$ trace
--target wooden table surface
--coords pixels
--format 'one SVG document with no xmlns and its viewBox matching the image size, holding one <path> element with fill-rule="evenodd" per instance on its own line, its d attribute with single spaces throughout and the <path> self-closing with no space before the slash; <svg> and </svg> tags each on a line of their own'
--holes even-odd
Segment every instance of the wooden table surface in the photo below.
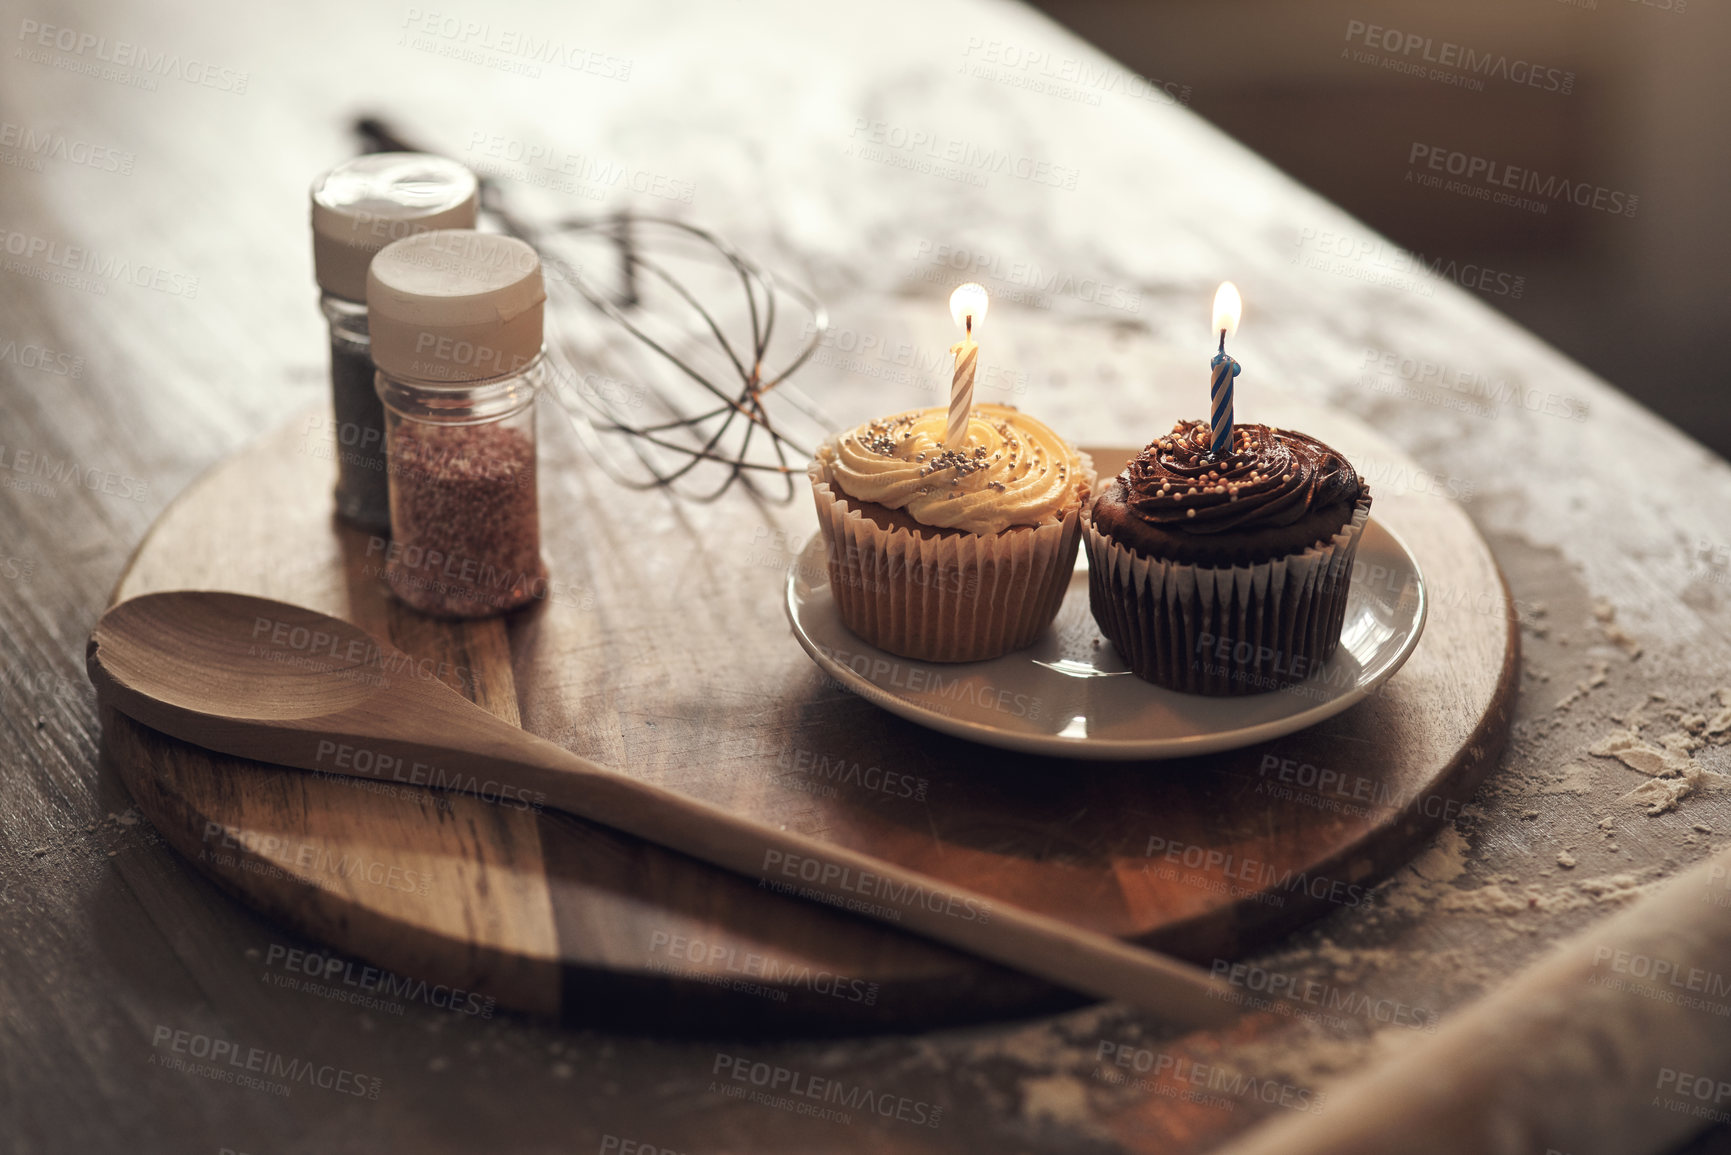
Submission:
<svg viewBox="0 0 1731 1155">
<path fill-rule="evenodd" d="M 460 10 L 312 2 L 267 15 L 197 0 L 154 15 L 100 0 L 13 17 L 0 84 L 0 480 L 0 1146 L 30 1151 L 1193 1151 L 1320 1094 L 1514 973 L 1548 947 L 1725 844 L 1731 808 L 1719 787 L 1731 710 L 1731 468 L 1464 292 L 1403 273 L 1388 246 L 1087 46 L 1021 8 L 972 0 L 862 5 L 471 5 Z M 876 351 L 947 344 L 947 289 L 970 275 L 997 294 L 991 336 L 1007 392 L 1083 442 L 1110 442 L 1170 420 L 1137 382 L 1203 370 L 1204 313 L 1215 282 L 1230 276 L 1245 293 L 1238 408 L 1250 420 L 1258 392 L 1350 409 L 1422 463 L 1420 472 L 1361 459 L 1374 487 L 1444 491 L 1461 501 L 1495 548 L 1521 611 L 1525 671 L 1516 728 L 1501 768 L 1425 854 L 1363 902 L 1297 934 L 1241 980 L 1311 982 L 1321 1001 L 1276 1000 L 1254 1025 L 1180 1039 L 1122 1006 L 928 1035 L 778 1044 L 572 1032 L 508 1015 L 455 1014 L 426 993 L 360 1006 L 309 988 L 287 962 L 309 946 L 221 895 L 155 837 L 98 753 L 97 709 L 83 670 L 85 639 L 130 551 L 165 504 L 198 473 L 317 401 L 328 387 L 305 220 L 309 178 L 353 148 L 345 126 L 358 111 L 379 111 L 449 155 L 507 174 L 528 204 L 586 210 L 630 207 L 688 215 L 815 286 L 831 307 L 837 334 L 801 381 L 843 418 L 865 416 L 885 383 L 921 374 Z M 195 1054 L 260 1050 L 316 1072 L 287 1094 L 207 1077 Z M 840 1120 L 749 1097 L 756 1072 L 776 1084 L 840 1079 L 859 1105 Z M 1647 1071 L 1624 1087 L 1631 1111 L 1656 1111 Z M 547 146 L 554 173 L 512 164 L 527 145 Z M 1187 1099 L 1199 1063 L 1233 1077 Z M 547 42 L 560 62 L 525 60 Z M 1294 805 L 1328 804 L 1300 787 Z"/>
</svg>

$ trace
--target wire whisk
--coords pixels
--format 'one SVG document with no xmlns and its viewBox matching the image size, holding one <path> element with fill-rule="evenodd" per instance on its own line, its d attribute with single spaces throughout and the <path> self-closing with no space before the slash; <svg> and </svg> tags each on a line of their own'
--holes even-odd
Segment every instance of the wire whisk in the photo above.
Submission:
<svg viewBox="0 0 1731 1155">
<path fill-rule="evenodd" d="M 827 311 L 811 292 L 774 274 L 711 231 L 672 217 L 618 212 L 600 217 L 567 216 L 543 223 L 516 209 L 499 181 L 480 172 L 481 208 L 505 231 L 534 246 L 541 256 L 549 300 L 549 350 L 555 394 L 586 450 L 614 480 L 632 488 L 668 487 L 698 502 L 716 500 L 738 482 L 760 497 L 786 503 L 797 495 L 810 444 L 783 431 L 787 418 L 804 418 L 811 438 L 834 426 L 790 379 L 817 351 L 829 324 Z M 422 151 L 376 117 L 354 123 L 369 151 Z M 783 302 L 793 302 L 807 317 L 803 330 L 787 338 Z M 719 317 L 721 299 L 732 300 L 732 310 Z M 771 393 L 784 414 L 771 412 Z"/>
</svg>

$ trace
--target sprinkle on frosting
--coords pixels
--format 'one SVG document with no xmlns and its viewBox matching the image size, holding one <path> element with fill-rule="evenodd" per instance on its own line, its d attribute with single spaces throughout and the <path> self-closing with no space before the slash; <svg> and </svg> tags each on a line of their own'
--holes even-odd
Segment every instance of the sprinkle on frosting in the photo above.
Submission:
<svg viewBox="0 0 1731 1155">
<path fill-rule="evenodd" d="M 818 451 L 839 487 L 852 498 L 904 510 L 923 525 L 992 534 L 1019 525 L 1032 526 L 1060 518 L 1080 501 L 1081 464 L 1076 452 L 1044 424 L 1007 405 L 982 404 L 971 410 L 963 448 L 945 450 L 946 408 L 917 409 L 877 420 L 833 438 Z"/>
<path fill-rule="evenodd" d="M 1122 476 L 1131 512 L 1148 522 L 1201 535 L 1265 525 L 1291 525 L 1316 509 L 1338 502 L 1356 500 L 1364 487 L 1352 466 L 1341 455 L 1306 435 L 1260 425 L 1236 424 L 1230 453 L 1220 458 L 1211 455 L 1211 428 L 1203 421 L 1179 421 L 1167 436 L 1155 440 L 1132 460 Z"/>
</svg>

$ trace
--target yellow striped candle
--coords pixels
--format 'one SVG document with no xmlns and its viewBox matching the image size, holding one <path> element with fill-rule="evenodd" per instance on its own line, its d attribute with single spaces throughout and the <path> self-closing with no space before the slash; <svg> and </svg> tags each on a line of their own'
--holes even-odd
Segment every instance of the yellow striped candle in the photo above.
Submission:
<svg viewBox="0 0 1731 1155">
<path fill-rule="evenodd" d="M 952 346 L 950 351 L 956 357 L 944 445 L 945 450 L 958 451 L 965 445 L 969 415 L 971 410 L 979 347 L 973 338 L 974 328 L 983 321 L 987 310 L 988 294 L 980 284 L 970 282 L 956 288 L 950 297 L 950 311 L 955 322 L 965 330 L 963 340 Z"/>
</svg>

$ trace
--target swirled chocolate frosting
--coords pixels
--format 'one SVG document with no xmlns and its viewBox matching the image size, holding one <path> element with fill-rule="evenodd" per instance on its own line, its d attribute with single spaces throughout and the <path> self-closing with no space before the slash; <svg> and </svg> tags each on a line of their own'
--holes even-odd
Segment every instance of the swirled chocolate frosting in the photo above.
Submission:
<svg viewBox="0 0 1731 1155">
<path fill-rule="evenodd" d="M 1344 528 L 1361 496 L 1368 500 L 1368 488 L 1342 455 L 1305 434 L 1258 425 L 1236 425 L 1230 454 L 1210 457 L 1210 429 L 1204 421 L 1179 421 L 1170 433 L 1149 444 L 1104 491 L 1094 510 L 1095 524 L 1104 532 L 1141 552 L 1175 561 L 1206 565 L 1251 564 L 1308 548 Z"/>
</svg>

